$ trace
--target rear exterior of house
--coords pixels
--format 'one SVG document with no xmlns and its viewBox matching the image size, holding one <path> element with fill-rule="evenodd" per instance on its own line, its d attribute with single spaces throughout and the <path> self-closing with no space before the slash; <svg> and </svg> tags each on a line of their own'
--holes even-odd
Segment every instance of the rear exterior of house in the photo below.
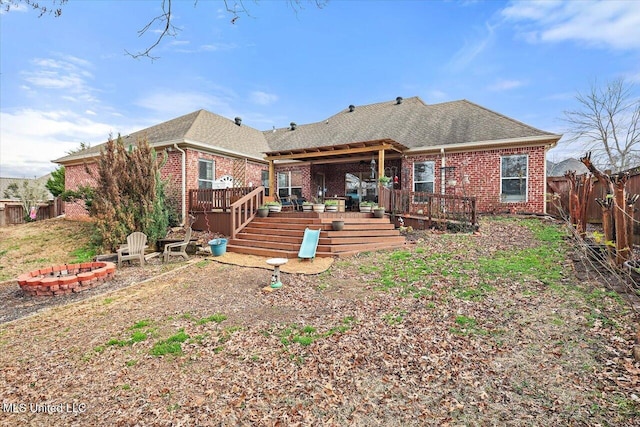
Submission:
<svg viewBox="0 0 640 427">
<path fill-rule="evenodd" d="M 338 197 L 354 205 L 365 200 L 376 201 L 379 196 L 378 181 L 383 174 L 390 179 L 389 189 L 476 197 L 478 212 L 545 212 L 545 154 L 562 136 L 542 131 L 464 100 L 431 105 L 415 97 L 361 106 L 351 106 L 320 122 L 261 132 L 255 129 L 202 110 L 168 121 L 125 137 L 125 146 L 144 136 L 157 151 L 166 153 L 167 160 L 160 173 L 168 180 L 167 195 L 184 219 L 186 215 L 189 190 L 215 187 L 223 179 L 231 180 L 234 187 L 257 187 L 262 185 L 282 197 L 294 195 L 308 200 Z M 92 182 L 84 167 L 100 154 L 98 146 L 55 161 L 66 166 L 66 187 L 72 189 Z M 85 209 L 75 203 L 66 208 L 69 219 L 86 215 Z"/>
</svg>

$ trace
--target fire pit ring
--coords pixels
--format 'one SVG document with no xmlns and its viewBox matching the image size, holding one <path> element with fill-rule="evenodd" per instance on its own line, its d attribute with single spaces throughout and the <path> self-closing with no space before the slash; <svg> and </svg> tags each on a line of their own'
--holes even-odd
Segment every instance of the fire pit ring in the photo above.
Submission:
<svg viewBox="0 0 640 427">
<path fill-rule="evenodd" d="M 110 280 L 114 275 L 116 268 L 115 264 L 111 262 L 90 262 L 74 264 L 64 264 L 32 271 L 19 276 L 17 280 L 19 285 L 24 292 L 32 296 L 50 296 L 61 295 L 80 292 L 84 290 L 92 288 L 103 282 Z"/>
</svg>

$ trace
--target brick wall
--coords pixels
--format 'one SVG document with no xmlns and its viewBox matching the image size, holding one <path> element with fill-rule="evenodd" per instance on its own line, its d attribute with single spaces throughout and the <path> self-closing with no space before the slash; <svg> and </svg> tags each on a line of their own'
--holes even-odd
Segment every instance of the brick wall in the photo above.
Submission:
<svg viewBox="0 0 640 427">
<path fill-rule="evenodd" d="M 167 159 L 160 171 L 161 178 L 167 182 L 165 189 L 167 201 L 179 214 L 181 213 L 182 181 L 182 155 L 177 149 L 167 153 Z M 190 149 L 186 149 L 186 190 L 198 188 L 198 163 L 199 159 L 213 160 L 215 165 L 215 174 L 214 179 L 218 179 L 224 175 L 233 175 L 233 169 L 234 159 Z M 75 190 L 81 185 L 92 185 L 96 183 L 85 170 L 84 165 L 65 166 L 65 188 Z M 268 165 L 247 161 L 245 171 L 246 185 L 252 182 L 255 187 L 261 185 L 261 170 L 268 170 Z M 71 219 L 87 219 L 89 214 L 82 203 L 66 203 L 66 216 Z M 94 163 L 90 166 L 94 171 L 98 166 Z"/>
<path fill-rule="evenodd" d="M 513 149 L 501 149 L 459 153 L 445 153 L 445 163 L 447 167 L 452 166 L 456 169 L 447 173 L 446 180 L 455 179 L 457 184 L 453 186 L 446 185 L 446 193 L 460 195 L 473 196 L 477 197 L 477 208 L 479 212 L 531 212 L 542 213 L 545 209 L 545 183 L 544 168 L 545 156 L 544 147 L 532 147 Z M 502 202 L 500 195 L 501 190 L 500 175 L 500 162 L 501 156 L 514 154 L 528 154 L 527 202 Z M 412 190 L 413 180 L 413 162 L 422 161 L 435 161 L 435 173 L 434 191 L 439 193 L 441 189 L 441 170 L 442 164 L 440 155 L 430 155 L 426 156 L 412 156 L 403 159 L 402 170 L 408 173 L 408 179 L 402 180 L 402 189 Z"/>
<path fill-rule="evenodd" d="M 532 148 L 501 149 L 459 153 L 445 153 L 447 166 L 456 167 L 453 171 L 447 173 L 447 181 L 453 178 L 457 181 L 455 186 L 446 185 L 446 193 L 451 194 L 474 196 L 478 198 L 477 207 L 479 212 L 544 212 L 545 206 L 544 147 L 530 147 Z M 307 163 L 296 165 L 284 165 L 276 167 L 276 173 L 294 170 L 301 170 L 303 177 L 302 194 L 308 201 L 317 196 L 317 173 L 324 173 L 327 195 L 345 195 L 345 173 L 363 172 L 370 173 L 370 161 L 361 162 L 315 165 Z M 500 156 L 512 154 L 528 154 L 528 167 L 527 202 L 503 203 L 500 198 Z M 215 180 L 224 175 L 233 175 L 234 159 L 190 149 L 186 149 L 186 164 L 187 168 L 186 189 L 198 188 L 198 159 L 214 160 L 215 164 Z M 434 161 L 434 191 L 439 193 L 441 189 L 441 155 L 410 156 L 395 160 L 387 160 L 384 166 L 396 168 L 402 190 L 411 190 L 413 183 L 413 161 Z M 161 171 L 162 178 L 169 181 L 166 188 L 168 201 L 180 212 L 181 186 L 181 153 L 177 151 L 168 152 L 168 158 Z M 75 189 L 80 185 L 89 185 L 94 182 L 82 165 L 66 166 L 65 182 L 66 188 Z M 255 187 L 261 185 L 261 171 L 269 169 L 267 165 L 254 162 L 246 162 L 246 184 L 252 183 Z M 85 218 L 89 215 L 82 205 L 68 202 L 65 206 L 67 217 L 72 219 Z"/>
</svg>

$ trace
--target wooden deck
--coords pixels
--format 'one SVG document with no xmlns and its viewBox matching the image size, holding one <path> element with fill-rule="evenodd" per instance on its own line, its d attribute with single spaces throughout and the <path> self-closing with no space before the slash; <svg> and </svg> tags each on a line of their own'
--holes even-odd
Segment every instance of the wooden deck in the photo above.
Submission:
<svg viewBox="0 0 640 427">
<path fill-rule="evenodd" d="M 391 222 L 388 216 L 380 219 L 374 218 L 372 214 L 355 212 L 335 213 L 316 213 L 288 212 L 286 213 L 271 213 L 265 218 L 255 218 L 227 244 L 227 250 L 233 252 L 272 257 L 296 258 L 302 241 L 305 228 L 321 229 L 319 244 L 316 253 L 317 257 L 347 256 L 362 252 L 405 247 L 406 240 L 399 232 Z M 332 220 L 342 219 L 345 223 L 343 231 L 333 231 L 332 226 Z"/>
</svg>

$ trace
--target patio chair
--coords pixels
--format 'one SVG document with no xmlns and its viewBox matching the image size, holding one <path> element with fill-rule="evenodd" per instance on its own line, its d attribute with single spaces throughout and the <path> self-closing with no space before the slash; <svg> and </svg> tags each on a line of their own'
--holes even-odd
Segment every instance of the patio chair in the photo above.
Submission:
<svg viewBox="0 0 640 427">
<path fill-rule="evenodd" d="M 192 233 L 192 228 L 188 227 L 185 234 L 183 241 L 179 242 L 171 243 L 167 244 L 164 248 L 163 257 L 163 262 L 168 262 L 171 256 L 182 256 L 185 260 L 189 259 L 186 249 L 190 241 Z"/>
<path fill-rule="evenodd" d="M 139 259 L 140 265 L 144 265 L 144 258 L 147 240 L 146 234 L 139 232 L 134 232 L 127 236 L 127 244 L 122 245 L 117 251 L 118 259 L 118 267 L 121 267 L 122 261 L 129 260 L 134 260 Z"/>
</svg>

